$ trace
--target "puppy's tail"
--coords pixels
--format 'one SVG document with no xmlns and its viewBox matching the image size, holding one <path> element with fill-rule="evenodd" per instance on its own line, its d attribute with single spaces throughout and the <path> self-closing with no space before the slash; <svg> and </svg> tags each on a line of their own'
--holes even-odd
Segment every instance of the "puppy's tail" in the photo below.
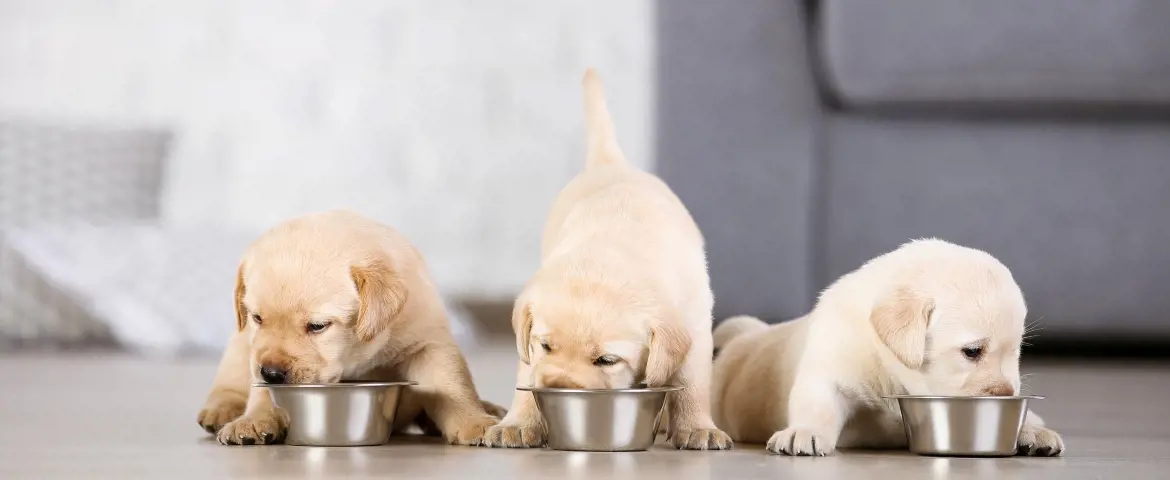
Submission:
<svg viewBox="0 0 1170 480">
<path fill-rule="evenodd" d="M 606 99 L 600 78 L 594 68 L 588 68 L 584 76 L 583 81 L 587 137 L 587 168 L 607 164 L 623 164 L 627 162 L 617 142 L 612 119 L 606 103 Z"/>
<path fill-rule="evenodd" d="M 761 331 L 767 328 L 768 324 L 755 317 L 746 315 L 742 315 L 729 318 L 718 324 L 714 330 L 713 337 L 714 345 L 715 349 L 720 349 L 733 339 L 745 334 Z"/>
</svg>

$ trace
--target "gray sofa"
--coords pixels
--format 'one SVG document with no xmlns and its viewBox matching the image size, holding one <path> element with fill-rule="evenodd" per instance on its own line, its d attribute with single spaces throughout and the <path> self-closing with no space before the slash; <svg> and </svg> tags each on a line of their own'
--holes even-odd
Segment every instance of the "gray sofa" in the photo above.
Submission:
<svg viewBox="0 0 1170 480">
<path fill-rule="evenodd" d="M 1170 339 L 1170 26 L 1170 2 L 1159 0 L 1068 1 L 1064 0 L 827 0 L 812 2 L 765 0 L 719 1 L 659 1 L 659 171 L 689 206 L 707 237 L 718 317 L 747 312 L 774 321 L 801 315 L 810 308 L 818 291 L 840 275 L 914 237 L 938 237 L 992 252 L 1012 269 L 1029 302 L 1031 319 L 1043 324 L 1045 338 Z"/>
</svg>

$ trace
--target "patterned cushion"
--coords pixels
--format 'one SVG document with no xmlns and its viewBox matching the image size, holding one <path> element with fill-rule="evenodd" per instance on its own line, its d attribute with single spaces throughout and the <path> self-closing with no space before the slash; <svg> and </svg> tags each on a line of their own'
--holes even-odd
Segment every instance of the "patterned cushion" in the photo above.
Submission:
<svg viewBox="0 0 1170 480">
<path fill-rule="evenodd" d="M 0 121 L 0 226 L 42 224 L 65 220 L 80 220 L 95 223 L 136 219 L 149 219 L 158 217 L 162 168 L 170 138 L 169 134 L 157 131 L 124 129 L 94 129 L 44 126 Z"/>
<path fill-rule="evenodd" d="M 12 245 L 15 236 L 26 236 L 20 229 L 48 225 L 77 224 L 85 225 L 153 221 L 158 217 L 162 171 L 170 136 L 162 131 L 130 129 L 62 127 L 0 120 L 0 343 L 68 345 L 106 341 L 110 335 L 105 326 L 95 322 L 72 294 L 57 287 L 31 264 L 26 256 Z"/>
</svg>

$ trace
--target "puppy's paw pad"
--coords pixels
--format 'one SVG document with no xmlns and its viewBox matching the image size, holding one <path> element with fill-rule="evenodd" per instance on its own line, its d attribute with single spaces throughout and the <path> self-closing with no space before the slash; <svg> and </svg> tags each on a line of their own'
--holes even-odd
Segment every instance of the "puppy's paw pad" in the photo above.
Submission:
<svg viewBox="0 0 1170 480">
<path fill-rule="evenodd" d="M 790 428 L 776 433 L 769 439 L 766 449 L 772 453 L 796 456 L 825 456 L 831 454 L 835 451 L 835 441 L 830 441 L 827 436 L 817 433 L 809 429 Z"/>
<path fill-rule="evenodd" d="M 669 441 L 676 449 L 695 450 L 727 450 L 732 448 L 733 442 L 727 434 L 716 428 L 700 428 L 698 429 L 679 430 L 670 435 Z"/>
<path fill-rule="evenodd" d="M 1062 439 L 1060 435 L 1054 431 L 1045 427 L 1037 427 L 1025 426 L 1020 433 L 1018 443 L 1017 455 L 1036 456 L 1058 456 L 1062 454 L 1065 447 Z"/>
<path fill-rule="evenodd" d="M 483 445 L 496 448 L 533 448 L 543 446 L 545 440 L 542 426 L 538 424 L 532 425 L 508 424 L 501 424 L 489 428 L 484 437 Z"/>
<path fill-rule="evenodd" d="M 207 432 L 214 435 L 225 425 L 243 415 L 246 406 L 244 397 L 238 398 L 219 398 L 209 400 L 205 408 L 200 411 L 197 418 L 198 424 Z"/>
<path fill-rule="evenodd" d="M 277 443 L 282 442 L 286 434 L 288 422 L 284 417 L 274 412 L 264 414 L 246 415 L 228 423 L 219 430 L 216 436 L 219 443 L 226 445 L 260 445 Z"/>
<path fill-rule="evenodd" d="M 487 415 L 474 415 L 469 417 L 459 424 L 455 431 L 447 434 L 447 439 L 449 443 L 461 445 L 481 445 L 487 430 L 499 422 L 497 418 Z"/>
</svg>

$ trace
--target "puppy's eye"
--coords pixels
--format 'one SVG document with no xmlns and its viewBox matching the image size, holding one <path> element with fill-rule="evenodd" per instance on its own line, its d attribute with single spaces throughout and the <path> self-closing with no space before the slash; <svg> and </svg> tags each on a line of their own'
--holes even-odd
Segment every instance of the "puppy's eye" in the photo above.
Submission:
<svg viewBox="0 0 1170 480">
<path fill-rule="evenodd" d="M 547 343 L 541 342 L 541 346 L 545 353 L 551 353 L 552 349 L 550 345 Z"/>
<path fill-rule="evenodd" d="M 979 360 L 983 356 L 984 352 L 984 348 L 981 346 L 969 346 L 961 349 L 962 354 L 968 359 L 972 361 Z"/>
<path fill-rule="evenodd" d="M 620 358 L 614 355 L 604 355 L 599 357 L 594 360 L 593 364 L 597 366 L 611 366 L 617 364 L 622 360 Z"/>
<path fill-rule="evenodd" d="M 263 322 L 262 318 L 258 315 L 254 314 L 251 315 L 251 320 L 258 325 L 263 323 Z"/>
<path fill-rule="evenodd" d="M 319 333 L 323 331 L 332 324 L 329 322 L 325 322 L 319 323 L 315 322 L 311 322 L 306 325 L 306 330 L 310 333 Z"/>
</svg>

